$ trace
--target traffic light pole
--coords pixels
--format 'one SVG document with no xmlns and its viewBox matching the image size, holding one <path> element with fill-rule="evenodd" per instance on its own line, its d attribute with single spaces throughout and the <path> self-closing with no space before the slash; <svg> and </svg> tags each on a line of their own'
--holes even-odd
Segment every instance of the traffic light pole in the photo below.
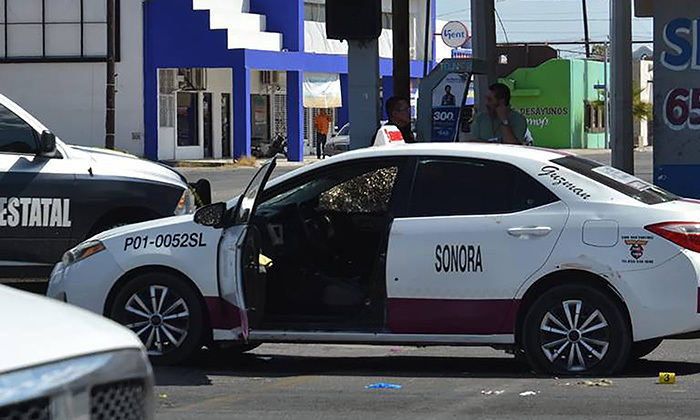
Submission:
<svg viewBox="0 0 700 420">
<path fill-rule="evenodd" d="M 106 94 L 105 145 L 107 149 L 115 150 L 115 112 L 116 80 L 115 64 L 116 60 L 116 0 L 107 0 L 107 61 Z"/>
<path fill-rule="evenodd" d="M 612 36 L 611 93 L 611 135 L 612 163 L 614 167 L 630 174 L 634 174 L 634 140 L 632 106 L 632 89 L 633 85 L 632 60 L 632 25 L 631 4 L 629 0 L 612 0 Z"/>
<path fill-rule="evenodd" d="M 393 45 L 393 74 L 394 96 L 401 97 L 410 100 L 410 50 L 409 41 L 410 37 L 409 30 L 409 0 L 392 0 L 392 7 Z M 384 98 L 385 101 L 389 98 Z"/>
</svg>

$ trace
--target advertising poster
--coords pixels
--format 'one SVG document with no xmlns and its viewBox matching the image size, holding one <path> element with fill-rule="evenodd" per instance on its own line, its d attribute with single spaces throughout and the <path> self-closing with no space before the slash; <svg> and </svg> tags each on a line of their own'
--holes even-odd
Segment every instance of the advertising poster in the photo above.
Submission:
<svg viewBox="0 0 700 420">
<path fill-rule="evenodd" d="M 432 142 L 450 142 L 454 141 L 456 137 L 461 106 L 463 104 L 465 91 L 468 81 L 468 75 L 463 73 L 449 73 L 433 91 L 432 104 Z"/>
</svg>

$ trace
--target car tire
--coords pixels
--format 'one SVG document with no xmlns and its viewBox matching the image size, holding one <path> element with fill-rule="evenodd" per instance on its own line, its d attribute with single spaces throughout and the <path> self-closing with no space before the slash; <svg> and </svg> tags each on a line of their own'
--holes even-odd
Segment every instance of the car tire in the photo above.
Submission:
<svg viewBox="0 0 700 420">
<path fill-rule="evenodd" d="M 660 346 L 663 340 L 661 339 L 651 339 L 638 342 L 631 343 L 630 357 L 630 361 L 640 359 L 648 355 Z"/>
<path fill-rule="evenodd" d="M 538 372 L 561 375 L 581 375 L 614 374 L 624 367 L 630 355 L 631 341 L 631 332 L 625 315 L 617 302 L 600 290 L 586 285 L 578 284 L 570 284 L 556 287 L 542 294 L 528 309 L 522 328 L 523 347 L 530 363 Z"/>
<path fill-rule="evenodd" d="M 173 274 L 162 272 L 154 272 L 137 276 L 128 282 L 116 295 L 109 317 L 125 326 L 137 334 L 146 347 L 150 358 L 154 364 L 167 365 L 177 364 L 185 360 L 201 348 L 205 323 L 204 308 L 198 295 L 189 284 Z"/>
</svg>

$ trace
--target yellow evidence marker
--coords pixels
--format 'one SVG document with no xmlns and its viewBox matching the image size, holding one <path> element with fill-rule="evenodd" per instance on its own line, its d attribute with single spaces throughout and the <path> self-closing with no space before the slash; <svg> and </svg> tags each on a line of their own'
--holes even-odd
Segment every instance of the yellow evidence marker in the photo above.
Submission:
<svg viewBox="0 0 700 420">
<path fill-rule="evenodd" d="M 660 372 L 659 375 L 659 384 L 675 384 L 676 380 L 676 374 L 671 372 Z"/>
</svg>

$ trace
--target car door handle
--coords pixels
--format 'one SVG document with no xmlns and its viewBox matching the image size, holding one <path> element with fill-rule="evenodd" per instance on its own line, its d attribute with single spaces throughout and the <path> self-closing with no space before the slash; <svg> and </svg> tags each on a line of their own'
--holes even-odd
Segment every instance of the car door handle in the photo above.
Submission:
<svg viewBox="0 0 700 420">
<path fill-rule="evenodd" d="M 530 237 L 542 237 L 547 235 L 552 232 L 552 227 L 540 226 L 535 226 L 533 227 L 524 227 L 512 228 L 508 229 L 508 234 L 515 237 L 529 238 Z"/>
</svg>

